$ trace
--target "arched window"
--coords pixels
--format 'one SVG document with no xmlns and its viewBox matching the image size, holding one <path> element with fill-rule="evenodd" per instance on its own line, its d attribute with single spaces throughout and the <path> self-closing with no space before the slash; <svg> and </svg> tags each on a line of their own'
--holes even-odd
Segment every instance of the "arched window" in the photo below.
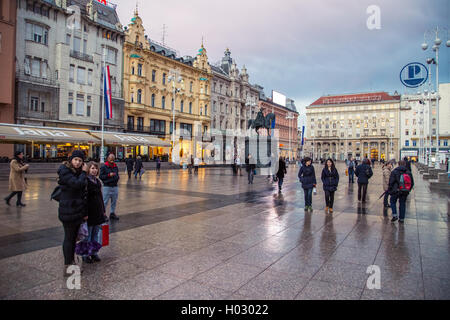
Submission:
<svg viewBox="0 0 450 320">
<path fill-rule="evenodd" d="M 165 96 L 163 96 L 162 99 L 162 109 L 165 109 Z"/>
<path fill-rule="evenodd" d="M 155 107 L 155 94 L 152 94 L 151 99 L 151 106 L 154 107 Z"/>
<path fill-rule="evenodd" d="M 140 88 L 137 93 L 137 101 L 140 105 L 142 102 L 142 91 Z"/>
</svg>

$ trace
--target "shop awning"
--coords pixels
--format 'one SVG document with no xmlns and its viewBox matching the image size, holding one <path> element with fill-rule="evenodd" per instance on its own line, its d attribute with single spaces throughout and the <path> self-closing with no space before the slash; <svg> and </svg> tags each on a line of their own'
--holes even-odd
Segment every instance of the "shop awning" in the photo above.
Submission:
<svg viewBox="0 0 450 320">
<path fill-rule="evenodd" d="M 126 145 L 141 146 L 164 147 L 171 147 L 170 142 L 164 141 L 156 137 L 148 135 L 142 135 L 111 132 L 104 132 L 104 143 L 107 145 Z M 93 135 L 101 141 L 102 133 L 97 131 L 95 132 L 91 131 L 92 136 Z"/>
<path fill-rule="evenodd" d="M 27 143 L 31 142 L 38 143 L 62 143 L 85 144 L 95 144 L 99 142 L 99 140 L 91 135 L 86 131 L 47 127 L 39 127 L 9 124 L 0 124 L 0 143 Z"/>
</svg>

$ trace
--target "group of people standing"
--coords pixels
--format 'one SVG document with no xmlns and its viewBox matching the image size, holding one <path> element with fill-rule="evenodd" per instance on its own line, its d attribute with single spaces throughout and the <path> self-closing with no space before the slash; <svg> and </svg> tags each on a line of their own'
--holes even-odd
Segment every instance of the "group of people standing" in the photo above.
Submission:
<svg viewBox="0 0 450 320">
<path fill-rule="evenodd" d="M 136 180 L 138 175 L 141 180 L 142 178 L 143 173 L 144 175 L 145 170 L 142 159 L 139 155 L 135 160 L 130 154 L 129 157 L 125 160 L 127 173 L 128 174 L 128 178 L 131 179 L 131 174 L 133 173 Z M 156 159 L 156 169 L 157 173 L 160 173 L 161 165 L 161 158 L 158 156 Z"/>
<path fill-rule="evenodd" d="M 392 209 L 392 222 L 396 221 L 403 222 L 406 214 L 406 201 L 410 191 L 414 186 L 414 182 L 411 170 L 411 165 L 407 158 L 398 162 L 398 167 L 394 169 L 395 161 L 388 161 L 383 166 L 384 207 Z M 357 175 L 358 191 L 358 201 L 362 202 L 366 202 L 368 184 L 370 179 L 373 175 L 373 171 L 371 167 L 371 161 L 366 158 L 358 165 L 356 160 L 354 158 L 347 160 L 347 171 L 349 179 L 349 184 L 354 184 L 354 175 Z M 321 179 L 325 196 L 325 201 L 326 205 L 325 210 L 326 213 L 333 213 L 334 195 L 339 183 L 339 174 L 332 159 L 327 159 L 321 174 Z M 317 184 L 315 171 L 311 158 L 304 158 L 298 176 L 304 190 L 305 204 L 305 210 L 312 210 L 312 195 L 315 190 Z M 399 203 L 399 217 L 397 213 L 397 199 Z"/>
</svg>

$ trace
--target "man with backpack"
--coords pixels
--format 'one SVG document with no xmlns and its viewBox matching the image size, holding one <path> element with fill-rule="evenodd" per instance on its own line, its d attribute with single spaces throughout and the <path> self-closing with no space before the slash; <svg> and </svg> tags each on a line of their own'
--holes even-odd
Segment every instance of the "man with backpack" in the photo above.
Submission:
<svg viewBox="0 0 450 320">
<path fill-rule="evenodd" d="M 404 222 L 406 211 L 406 201 L 408 196 L 410 192 L 414 186 L 414 181 L 411 172 L 407 169 L 405 160 L 398 161 L 399 166 L 393 170 L 390 176 L 389 183 L 389 187 L 388 191 L 390 195 L 390 201 L 392 212 L 392 222 L 399 220 L 400 224 Z M 399 201 L 399 218 L 397 215 L 397 206 L 396 208 L 397 198 Z"/>
</svg>

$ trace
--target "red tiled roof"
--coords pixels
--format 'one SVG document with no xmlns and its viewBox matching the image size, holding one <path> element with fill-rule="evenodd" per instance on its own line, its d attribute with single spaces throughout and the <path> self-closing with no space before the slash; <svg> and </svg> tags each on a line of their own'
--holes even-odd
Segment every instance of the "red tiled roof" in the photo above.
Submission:
<svg viewBox="0 0 450 320">
<path fill-rule="evenodd" d="M 390 101 L 395 100 L 400 100 L 400 96 L 392 96 L 385 92 L 375 92 L 371 93 L 353 94 L 330 96 L 323 96 L 311 104 L 311 106 L 316 105 L 341 104 L 361 103 L 366 102 Z"/>
</svg>

